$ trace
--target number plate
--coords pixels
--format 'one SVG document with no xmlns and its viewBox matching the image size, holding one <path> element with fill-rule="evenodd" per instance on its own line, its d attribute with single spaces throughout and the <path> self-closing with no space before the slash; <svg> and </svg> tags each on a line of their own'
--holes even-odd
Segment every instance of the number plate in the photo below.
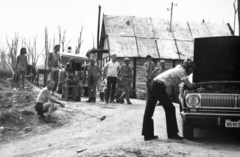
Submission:
<svg viewBox="0 0 240 157">
<path fill-rule="evenodd" d="M 240 128 L 240 121 L 237 121 L 225 120 L 225 127 L 232 128 Z"/>
</svg>

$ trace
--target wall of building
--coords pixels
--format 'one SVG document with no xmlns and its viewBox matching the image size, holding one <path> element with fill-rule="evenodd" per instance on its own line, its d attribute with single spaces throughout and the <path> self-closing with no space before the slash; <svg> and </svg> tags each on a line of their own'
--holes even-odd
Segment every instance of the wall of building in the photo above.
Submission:
<svg viewBox="0 0 240 157">
<path fill-rule="evenodd" d="M 146 61 L 146 59 L 144 58 L 136 58 L 136 78 L 135 82 L 136 88 L 134 91 L 136 95 L 136 98 L 141 99 L 145 99 L 146 97 L 146 78 L 144 64 Z M 179 88 L 178 87 L 174 87 L 172 88 L 166 88 L 167 92 L 172 100 L 176 102 L 178 97 L 179 92 Z M 166 63 L 166 67 L 169 69 L 174 67 L 179 64 L 182 64 L 182 60 L 178 60 L 164 59 Z M 117 62 L 121 63 L 119 64 L 122 65 L 125 63 L 123 62 L 124 58 L 122 57 L 118 57 L 117 60 Z M 134 58 L 130 58 L 130 66 L 132 66 L 134 71 Z M 120 84 L 119 82 L 118 89 L 118 90 L 122 90 L 121 82 Z M 161 60 L 159 59 L 154 59 L 155 64 Z M 119 94 L 122 91 L 118 91 Z M 133 85 L 132 87 L 132 92 L 133 90 Z"/>
</svg>

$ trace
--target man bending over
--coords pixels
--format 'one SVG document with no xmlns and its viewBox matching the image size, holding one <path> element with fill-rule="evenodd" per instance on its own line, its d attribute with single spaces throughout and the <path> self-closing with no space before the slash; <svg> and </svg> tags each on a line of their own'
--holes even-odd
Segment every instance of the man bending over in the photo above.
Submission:
<svg viewBox="0 0 240 157">
<path fill-rule="evenodd" d="M 46 120 L 46 123 L 57 123 L 54 121 L 52 121 L 50 117 L 51 117 L 52 112 L 56 110 L 57 108 L 57 107 L 54 103 L 60 104 L 62 106 L 60 107 L 65 107 L 65 104 L 62 103 L 56 100 L 52 99 L 50 92 L 54 87 L 55 86 L 55 82 L 53 80 L 49 80 L 47 83 L 47 86 L 41 90 L 37 97 L 35 108 L 35 111 L 36 109 L 38 115 L 39 115 Z M 47 112 L 47 117 L 45 118 L 44 114 L 42 114 L 46 112 Z"/>
</svg>

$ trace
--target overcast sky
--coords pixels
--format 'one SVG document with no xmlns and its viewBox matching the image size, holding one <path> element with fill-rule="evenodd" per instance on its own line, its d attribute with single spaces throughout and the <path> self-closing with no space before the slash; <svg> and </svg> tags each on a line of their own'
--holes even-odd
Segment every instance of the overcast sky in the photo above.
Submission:
<svg viewBox="0 0 240 157">
<path fill-rule="evenodd" d="M 62 30 L 66 29 L 66 42 L 71 41 L 69 45 L 75 49 L 77 43 L 77 39 L 83 23 L 84 27 L 83 34 L 83 44 L 81 50 L 83 54 L 93 46 L 93 35 L 95 39 L 95 44 L 96 44 L 98 13 L 98 6 L 101 5 L 101 14 L 114 15 L 129 15 L 141 17 L 151 17 L 170 20 L 170 12 L 166 9 L 171 7 L 171 1 L 177 4 L 173 9 L 173 21 L 185 21 L 202 22 L 203 18 L 205 22 L 214 23 L 230 23 L 233 29 L 234 27 L 234 13 L 233 4 L 235 0 L 172 0 L 174 1 L 166 0 L 0 0 L 0 48 L 6 47 L 6 36 L 10 38 L 14 37 L 14 32 L 18 32 L 20 37 L 33 39 L 37 34 L 37 46 L 38 52 L 42 50 L 44 46 L 44 33 L 45 25 L 48 29 L 49 38 L 53 39 L 55 33 L 55 44 L 57 44 L 58 38 L 58 26 L 61 26 Z M 236 23 L 235 28 L 237 36 L 238 34 L 238 19 L 236 15 Z"/>
</svg>

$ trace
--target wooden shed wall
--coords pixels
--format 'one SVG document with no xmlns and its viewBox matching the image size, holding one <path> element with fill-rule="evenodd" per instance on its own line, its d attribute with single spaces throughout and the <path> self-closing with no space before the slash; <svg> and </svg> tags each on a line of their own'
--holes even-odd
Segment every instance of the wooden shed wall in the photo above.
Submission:
<svg viewBox="0 0 240 157">
<path fill-rule="evenodd" d="M 146 59 L 144 58 L 136 58 L 136 75 L 135 86 L 136 84 L 135 92 L 138 99 L 145 99 L 146 97 L 146 78 L 144 64 L 146 61 Z M 167 92 L 172 99 L 173 101 L 177 101 L 178 96 L 179 92 L 179 88 L 178 87 L 175 87 L 171 88 L 167 88 Z M 182 64 L 182 60 L 175 60 L 167 59 L 163 59 L 166 63 L 166 67 L 169 69 L 174 67 L 179 64 Z M 125 58 L 121 57 L 119 57 L 117 58 L 117 62 L 118 62 L 122 65 L 124 64 L 123 59 Z M 134 71 L 134 58 L 130 58 L 130 66 L 132 66 Z M 154 61 L 157 67 L 157 62 L 158 62 L 162 59 L 154 59 Z M 132 88 L 133 90 L 133 85 Z"/>
</svg>

